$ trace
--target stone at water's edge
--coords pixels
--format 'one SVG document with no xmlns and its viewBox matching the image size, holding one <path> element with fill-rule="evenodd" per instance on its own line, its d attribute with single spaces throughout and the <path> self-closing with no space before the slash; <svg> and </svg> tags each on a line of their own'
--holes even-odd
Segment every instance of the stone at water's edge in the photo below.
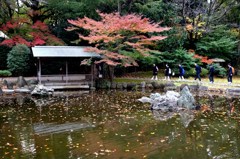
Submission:
<svg viewBox="0 0 240 159">
<path fill-rule="evenodd" d="M 166 95 L 161 95 L 158 93 L 151 94 L 150 97 L 143 97 L 139 99 L 138 100 L 144 103 L 151 103 L 151 108 L 155 119 L 163 121 L 171 118 L 177 114 L 179 114 L 182 122 L 185 127 L 188 127 L 189 123 L 194 119 L 194 115 L 192 111 L 189 110 L 194 109 L 195 109 L 195 101 L 187 86 L 186 86 L 181 90 L 180 95 L 178 92 L 172 91 L 167 91 Z"/>
<path fill-rule="evenodd" d="M 2 89 L 0 87 L 0 95 L 4 94 L 3 93 Z"/>
<path fill-rule="evenodd" d="M 151 93 L 150 98 L 146 97 L 142 97 L 141 99 L 137 99 L 140 101 L 144 103 L 147 102 L 147 103 L 151 103 L 151 109 L 155 110 L 172 111 L 182 109 L 194 109 L 195 107 L 195 102 L 194 98 L 190 92 L 187 86 L 185 86 L 182 90 L 180 94 L 178 92 L 172 91 L 166 91 L 168 92 L 164 95 L 160 95 L 159 93 L 152 94 Z"/>
<path fill-rule="evenodd" d="M 3 86 L 6 86 L 8 90 L 9 89 L 13 89 L 13 87 L 14 83 L 10 81 L 4 80 L 3 82 Z"/>
<path fill-rule="evenodd" d="M 225 91 L 228 93 L 240 93 L 240 88 L 230 88 Z"/>
<path fill-rule="evenodd" d="M 15 89 L 14 92 L 17 93 L 30 93 L 31 91 L 29 89 L 25 88 L 18 88 L 20 89 Z"/>
<path fill-rule="evenodd" d="M 45 87 L 45 86 L 38 84 L 40 85 L 36 85 L 36 86 L 32 92 L 31 91 L 31 95 L 38 96 L 45 96 L 52 95 L 54 91 L 53 89 Z"/>
<path fill-rule="evenodd" d="M 189 109 L 194 109 L 195 107 L 195 100 L 193 96 L 190 92 L 187 86 L 185 86 L 181 91 L 180 95 L 181 95 L 177 102 L 177 104 L 180 108 L 181 107 Z"/>
<path fill-rule="evenodd" d="M 166 91 L 168 92 L 164 95 L 160 95 L 159 93 L 155 93 L 150 95 L 150 98 L 146 97 L 142 97 L 141 99 L 137 99 L 140 101 L 144 103 L 151 103 L 151 109 L 156 110 L 169 111 L 173 110 L 177 106 L 177 102 L 180 95 L 178 92 L 170 91 Z"/>
<path fill-rule="evenodd" d="M 27 85 L 37 85 L 38 84 L 38 80 L 36 79 L 31 79 L 27 81 Z"/>
<path fill-rule="evenodd" d="M 28 85 L 26 81 L 23 76 L 19 76 L 17 80 L 16 85 L 20 88 Z"/>
</svg>

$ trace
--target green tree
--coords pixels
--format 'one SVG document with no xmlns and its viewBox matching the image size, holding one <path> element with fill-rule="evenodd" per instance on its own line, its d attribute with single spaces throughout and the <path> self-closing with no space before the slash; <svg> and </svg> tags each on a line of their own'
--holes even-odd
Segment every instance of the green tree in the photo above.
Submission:
<svg viewBox="0 0 240 159">
<path fill-rule="evenodd" d="M 9 53 L 7 57 L 7 64 L 8 68 L 13 74 L 18 75 L 25 75 L 30 69 L 30 49 L 25 45 L 17 45 L 12 48 L 12 49 Z"/>
<path fill-rule="evenodd" d="M 196 43 L 196 52 L 202 55 L 207 56 L 210 58 L 216 58 L 216 57 L 224 59 L 229 62 L 231 59 L 235 59 L 237 54 L 237 43 L 238 43 L 237 39 L 237 35 L 228 28 L 225 26 L 220 25 L 211 29 L 212 31 L 207 34 L 199 40 L 200 41 Z"/>
<path fill-rule="evenodd" d="M 180 19 L 177 15 L 176 8 L 176 6 L 172 4 L 174 3 L 165 2 L 162 0 L 157 0 L 153 1 L 148 1 L 145 3 L 135 3 L 136 9 L 137 7 L 137 12 L 147 17 L 156 22 L 158 22 L 162 21 L 161 25 L 173 26 L 177 23 L 179 23 Z"/>
<path fill-rule="evenodd" d="M 185 49 L 181 48 L 179 48 L 172 52 L 164 52 L 160 53 L 157 55 L 160 59 L 162 63 L 168 64 L 173 68 L 177 68 L 180 63 L 185 69 L 185 70 L 189 70 L 193 67 L 195 62 L 199 63 L 199 59 L 195 59 L 193 56 L 193 54 L 188 53 Z"/>
<path fill-rule="evenodd" d="M 173 3 L 177 6 L 178 6 L 176 11 L 181 18 L 181 23 L 186 29 L 188 33 L 188 38 L 189 48 L 194 49 L 195 49 L 195 44 L 203 35 L 205 33 L 211 30 L 211 26 L 213 26 L 217 24 L 221 24 L 224 19 L 226 14 L 228 13 L 237 6 L 239 6 L 239 4 L 238 0 L 185 0 L 172 0 L 172 4 Z"/>
<path fill-rule="evenodd" d="M 100 2 L 100 0 L 88 1 L 90 0 L 48 0 L 47 10 L 51 10 L 51 16 L 48 22 L 50 28 L 56 36 L 60 38 L 66 43 L 70 45 L 75 45 L 71 42 L 75 39 L 78 38 L 77 34 L 73 34 L 68 32 L 64 29 L 69 26 L 69 24 L 66 19 L 73 19 L 82 18 L 85 16 L 95 19 L 99 19 L 99 17 L 96 11 Z M 80 31 L 83 33 L 86 31 L 82 30 Z M 83 45 L 86 45 L 86 43 L 82 42 Z"/>
<path fill-rule="evenodd" d="M 168 32 L 164 32 L 163 35 L 167 36 L 168 38 L 162 41 L 159 41 L 156 46 L 156 50 L 157 50 L 165 52 L 173 52 L 177 49 L 184 47 L 187 40 L 187 32 L 181 27 L 178 26 L 174 27 L 170 30 Z"/>
<path fill-rule="evenodd" d="M 0 26 L 3 23 L 7 22 L 9 20 L 14 16 L 15 10 L 15 1 L 13 0 L 0 0 Z"/>
</svg>

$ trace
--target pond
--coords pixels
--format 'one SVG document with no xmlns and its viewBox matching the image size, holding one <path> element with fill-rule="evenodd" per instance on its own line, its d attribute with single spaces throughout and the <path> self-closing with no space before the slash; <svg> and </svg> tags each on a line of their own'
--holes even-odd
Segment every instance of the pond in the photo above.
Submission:
<svg viewBox="0 0 240 159">
<path fill-rule="evenodd" d="M 182 117 L 173 112 L 171 118 L 165 118 L 159 114 L 159 112 L 151 111 L 148 104 L 143 104 L 136 100 L 144 96 L 149 96 L 150 92 L 107 91 L 106 91 L 96 91 L 92 92 L 84 92 L 66 93 L 43 99 L 38 99 L 27 96 L 19 96 L 1 98 L 0 113 L 0 157 L 3 159 L 90 159 L 94 158 L 119 159 L 137 159 L 141 158 L 158 159 L 221 159 L 240 158 L 240 121 L 239 108 L 240 104 L 238 98 L 229 98 L 222 96 L 212 96 L 214 102 L 209 100 L 208 96 L 197 98 L 200 104 L 211 105 L 211 110 L 193 111 L 194 119 L 186 126 Z"/>
</svg>

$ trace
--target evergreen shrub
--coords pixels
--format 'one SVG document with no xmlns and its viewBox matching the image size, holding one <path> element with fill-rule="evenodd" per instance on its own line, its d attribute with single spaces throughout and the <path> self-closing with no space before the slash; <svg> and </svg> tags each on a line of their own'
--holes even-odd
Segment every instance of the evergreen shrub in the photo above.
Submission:
<svg viewBox="0 0 240 159">
<path fill-rule="evenodd" d="M 219 77 L 225 77 L 227 73 L 227 70 L 221 66 L 217 63 L 213 63 L 215 64 L 212 64 L 214 68 L 214 75 L 218 76 Z M 210 69 L 210 65 L 207 65 L 207 69 L 209 70 Z"/>
<path fill-rule="evenodd" d="M 12 73 L 8 70 L 0 70 L 0 77 L 7 77 L 12 75 Z"/>
<path fill-rule="evenodd" d="M 195 68 L 191 68 L 191 69 L 186 71 L 184 76 L 187 77 L 191 77 L 189 76 L 195 77 L 196 73 Z M 201 77 L 207 77 L 208 73 L 208 70 L 204 68 L 200 69 L 202 70 L 201 75 Z"/>
<path fill-rule="evenodd" d="M 30 69 L 30 64 L 29 66 L 30 60 L 30 49 L 25 45 L 17 45 L 12 48 L 12 49 L 9 53 L 7 57 L 7 64 L 8 68 L 13 74 L 18 75 L 23 75 L 29 71 Z"/>
</svg>

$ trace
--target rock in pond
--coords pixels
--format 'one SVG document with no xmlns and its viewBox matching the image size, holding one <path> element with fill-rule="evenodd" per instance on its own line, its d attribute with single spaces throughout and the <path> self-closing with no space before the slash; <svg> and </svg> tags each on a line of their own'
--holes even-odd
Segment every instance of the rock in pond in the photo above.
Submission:
<svg viewBox="0 0 240 159">
<path fill-rule="evenodd" d="M 141 99 L 137 99 L 140 101 L 144 103 L 151 103 L 151 109 L 155 110 L 172 111 L 182 109 L 194 109 L 195 107 L 195 101 L 193 96 L 190 92 L 187 86 L 185 87 L 184 87 L 180 93 L 173 91 L 167 91 L 166 94 L 162 95 L 158 93 L 151 94 L 150 97 L 142 97 Z"/>
<path fill-rule="evenodd" d="M 36 85 L 36 86 L 32 92 L 31 91 L 31 95 L 36 96 L 45 96 L 52 95 L 54 91 L 52 88 L 49 88 L 44 86 L 40 84 L 38 85 Z"/>
</svg>

